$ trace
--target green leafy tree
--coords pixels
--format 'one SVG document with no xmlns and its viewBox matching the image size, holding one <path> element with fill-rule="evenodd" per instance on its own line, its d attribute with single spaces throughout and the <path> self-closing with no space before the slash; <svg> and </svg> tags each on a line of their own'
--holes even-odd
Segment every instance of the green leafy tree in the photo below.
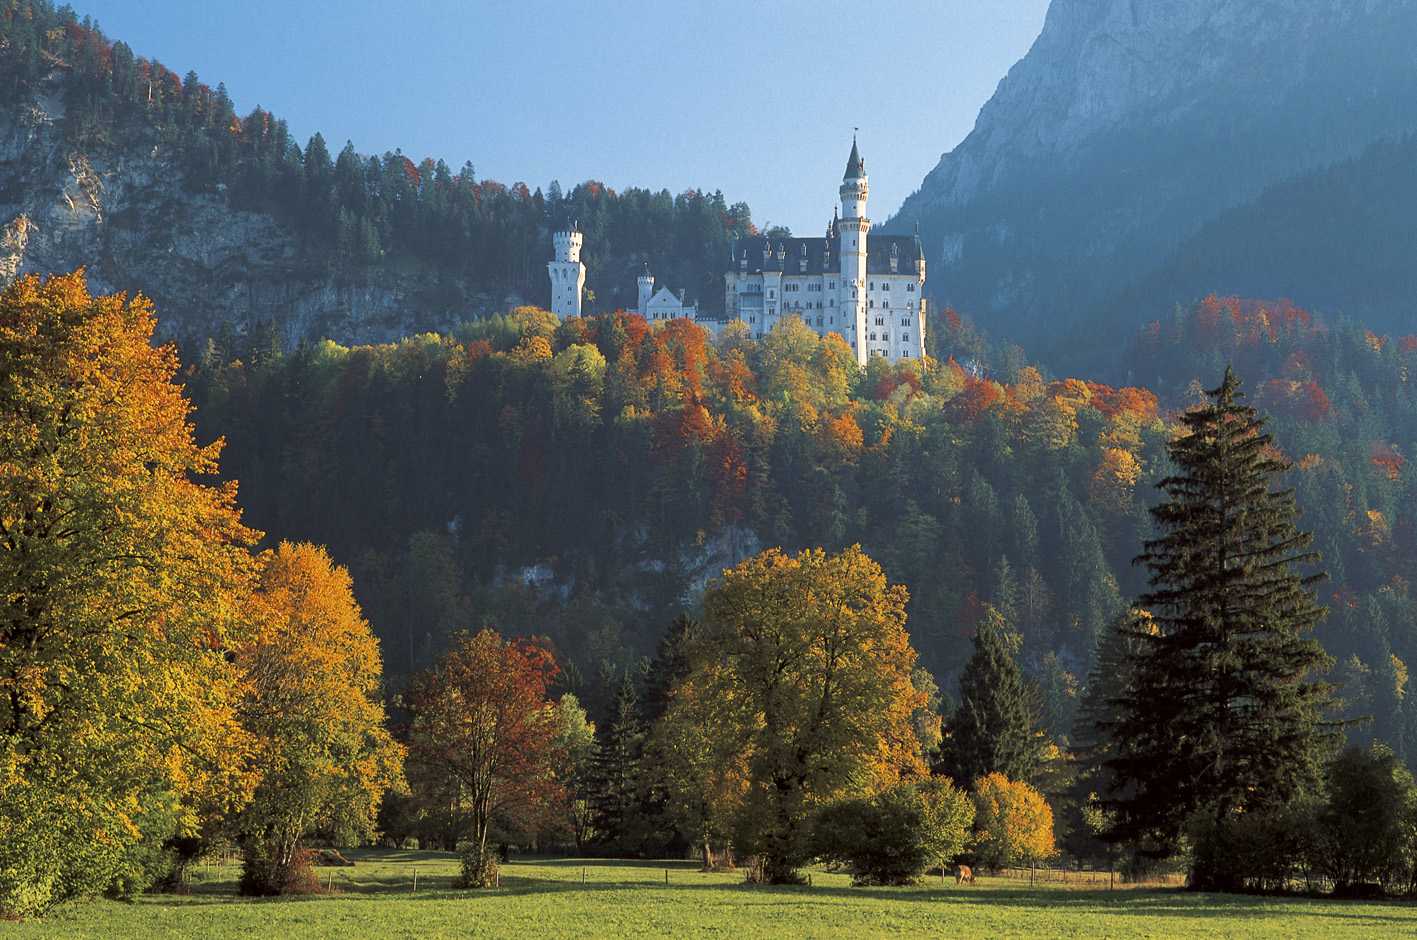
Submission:
<svg viewBox="0 0 1417 940">
<path fill-rule="evenodd" d="M 949 721 L 947 738 L 942 746 L 941 769 L 953 779 L 974 779 L 996 771 L 1014 779 L 1029 779 L 1038 766 L 1041 742 L 1036 731 L 1037 715 L 1036 694 L 1027 682 L 1014 657 L 1015 645 L 1007 624 L 997 609 L 988 608 L 976 628 L 973 653 L 960 678 L 960 703 Z"/>
<path fill-rule="evenodd" d="M 1332 762 L 1327 772 L 1328 802 L 1318 814 L 1314 864 L 1333 881 L 1336 894 L 1356 893 L 1373 884 L 1408 890 L 1417 871 L 1417 786 L 1410 771 L 1397 760 L 1390 749 L 1380 744 L 1366 749 L 1350 747 Z"/>
<path fill-rule="evenodd" d="M 596 835 L 594 805 L 592 801 L 593 772 L 596 738 L 596 729 L 574 694 L 565 692 L 557 702 L 558 728 L 554 748 L 558 765 L 556 774 L 565 791 L 565 809 L 564 824 L 574 840 L 579 854 Z"/>
<path fill-rule="evenodd" d="M 976 809 L 968 793 L 956 787 L 949 778 L 936 776 L 916 786 L 922 805 L 922 836 L 927 857 L 934 860 L 940 868 L 942 880 L 951 861 L 967 849 L 971 840 Z"/>
<path fill-rule="evenodd" d="M 1118 815 L 1113 836 L 1147 844 L 1157 853 L 1169 852 L 1190 816 L 1201 813 L 1222 828 L 1240 814 L 1273 808 L 1315 786 L 1331 734 L 1322 725 L 1329 689 L 1311 678 L 1328 660 L 1318 644 L 1306 636 L 1325 614 L 1312 589 L 1322 575 L 1298 573 L 1318 559 L 1307 550 L 1312 538 L 1294 525 L 1298 514 L 1293 491 L 1272 488 L 1289 465 L 1271 455 L 1271 438 L 1254 409 L 1244 404 L 1238 378 L 1228 369 L 1221 386 L 1207 393 L 1208 402 L 1183 416 L 1186 433 L 1169 446 L 1176 472 L 1157 484 L 1167 499 L 1151 511 L 1160 536 L 1147 542 L 1139 559 L 1149 570 L 1151 588 L 1137 603 L 1151 614 L 1156 630 L 1135 632 L 1134 678 L 1117 698 L 1118 715 L 1105 723 L 1115 752 L 1106 763 L 1125 790 L 1111 802 Z M 1198 887 L 1230 887 L 1196 865 L 1191 880 Z"/>
</svg>

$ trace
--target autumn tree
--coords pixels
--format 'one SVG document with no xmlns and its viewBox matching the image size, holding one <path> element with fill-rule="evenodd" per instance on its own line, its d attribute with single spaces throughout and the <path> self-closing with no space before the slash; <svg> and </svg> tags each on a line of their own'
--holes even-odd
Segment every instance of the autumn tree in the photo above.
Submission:
<svg viewBox="0 0 1417 940">
<path fill-rule="evenodd" d="M 1264 420 L 1244 402 L 1238 378 L 1227 368 L 1223 383 L 1183 419 L 1186 432 L 1169 446 L 1176 472 L 1157 484 L 1166 500 L 1151 510 L 1159 535 L 1146 543 L 1138 561 L 1148 567 L 1150 590 L 1139 599 L 1157 629 L 1135 632 L 1134 676 L 1117 698 L 1117 717 L 1105 725 L 1116 753 L 1106 763 L 1125 791 L 1111 803 L 1118 815 L 1114 836 L 1167 853 L 1192 817 L 1219 838 L 1237 817 L 1276 808 L 1317 783 L 1329 735 L 1322 723 L 1330 692 L 1312 676 L 1328 659 L 1308 634 L 1325 614 L 1313 591 L 1322 575 L 1300 573 L 1318 560 L 1308 549 L 1312 536 L 1297 529 L 1294 491 L 1273 486 L 1289 466 L 1274 456 Z M 1197 887 L 1232 888 L 1223 874 L 1206 870 L 1201 862 L 1219 853 L 1196 851 L 1191 883 Z"/>
<path fill-rule="evenodd" d="M 67 898 L 104 891 L 132 892 L 161 876 L 169 837 L 195 834 L 203 823 L 244 801 L 249 785 L 241 766 L 246 741 L 232 710 L 238 673 L 228 652 L 244 638 L 240 602 L 249 582 L 251 532 L 241 524 L 233 485 L 213 485 L 221 443 L 197 445 L 171 347 L 153 347 L 154 311 L 145 297 L 90 296 L 82 272 L 49 278 L 21 277 L 0 292 L 0 916 L 34 915 Z"/>
<path fill-rule="evenodd" d="M 248 894 L 278 894 L 306 889 L 309 876 L 299 845 L 315 826 L 356 839 L 371 837 L 383 792 L 402 783 L 403 748 L 389 736 L 382 701 L 382 661 L 378 643 L 353 596 L 351 577 L 318 546 L 284 542 L 263 557 L 257 592 L 250 603 L 256 634 L 238 650 L 237 662 L 245 674 L 239 716 L 254 740 L 253 763 L 261 778 L 253 799 L 238 821 L 244 856 L 241 889 Z"/>
<path fill-rule="evenodd" d="M 527 826 L 540 822 L 563 795 L 561 783 L 556 779 L 558 722 L 554 704 L 547 699 L 547 690 L 559 670 L 547 644 L 538 640 L 507 640 L 491 629 L 474 634 L 461 633 L 439 663 L 414 679 L 409 700 L 413 715 L 410 737 L 410 760 L 425 769 L 444 775 L 459 789 L 468 808 L 468 848 L 464 855 L 462 884 L 480 888 L 497 883 L 495 856 L 488 851 L 488 835 L 494 820 L 501 817 Z"/>
<path fill-rule="evenodd" d="M 832 556 L 817 548 L 792 556 L 769 549 L 729 570 L 705 594 L 703 634 L 689 681 L 702 686 L 702 694 L 728 705 L 720 734 L 728 735 L 748 768 L 749 787 L 736 826 L 742 844 L 760 854 L 764 879 L 774 883 L 794 882 L 808 852 L 808 819 L 815 806 L 847 795 L 872 793 L 925 770 L 911 716 L 925 701 L 910 681 L 916 657 L 905 628 L 906 591 L 900 585 L 889 585 L 881 568 L 856 546 Z"/>
<path fill-rule="evenodd" d="M 1033 866 L 1056 855 L 1051 808 L 1041 793 L 1025 782 L 1009 780 L 1004 774 L 992 773 L 975 781 L 973 795 L 976 811 L 974 823 L 977 842 L 977 853 L 982 864 L 993 869 L 1022 865 Z"/>
<path fill-rule="evenodd" d="M 749 786 L 747 758 L 734 735 L 723 732 L 743 722 L 733 700 L 721 697 L 723 687 L 716 673 L 718 667 L 706 663 L 694 674 L 683 679 L 668 692 L 666 709 L 653 726 L 646 750 L 646 765 L 651 785 L 665 794 L 669 820 L 699 849 L 705 872 L 733 862 L 727 848 Z M 716 854 L 715 845 L 723 850 Z"/>
</svg>

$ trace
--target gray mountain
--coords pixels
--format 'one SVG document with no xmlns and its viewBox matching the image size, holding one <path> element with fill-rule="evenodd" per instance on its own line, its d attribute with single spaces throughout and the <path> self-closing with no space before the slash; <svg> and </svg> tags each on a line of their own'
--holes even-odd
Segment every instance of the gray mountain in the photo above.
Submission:
<svg viewBox="0 0 1417 940">
<path fill-rule="evenodd" d="M 1417 129 L 1417 0 L 1054 0 L 1039 38 L 982 109 L 973 132 L 935 167 L 886 227 L 901 232 L 919 223 L 931 261 L 931 290 L 937 300 L 967 311 L 992 331 L 1052 351 L 1078 345 L 1071 334 L 1225 211 L 1251 202 L 1280 181 L 1357 156 L 1375 141 Z M 1154 317 L 1158 310 L 1137 311 L 1136 322 Z"/>
</svg>

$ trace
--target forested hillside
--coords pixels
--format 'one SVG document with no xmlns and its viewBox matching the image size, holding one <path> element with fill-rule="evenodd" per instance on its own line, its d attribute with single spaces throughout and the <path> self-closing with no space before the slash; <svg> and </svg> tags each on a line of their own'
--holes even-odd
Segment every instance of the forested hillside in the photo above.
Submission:
<svg viewBox="0 0 1417 940">
<path fill-rule="evenodd" d="M 1417 623 L 1408 584 L 1417 554 L 1417 491 L 1406 451 L 1417 437 L 1417 400 L 1408 373 L 1417 362 L 1417 339 L 1387 340 L 1351 327 L 1327 328 L 1293 307 L 1214 300 L 1140 335 L 1127 357 L 1136 376 L 1161 391 L 1044 378 L 1013 350 L 990 356 L 969 324 L 947 311 L 937 336 L 943 363 L 856 368 L 845 345 L 791 323 L 757 343 L 733 332 L 716 344 L 684 320 L 654 330 L 632 315 L 557 321 L 537 310 L 471 324 L 452 336 L 425 335 L 378 347 L 305 346 L 293 354 L 212 350 L 189 378 L 204 435 L 228 437 L 223 470 L 238 480 L 251 523 L 283 537 L 318 539 L 348 565 L 395 674 L 427 664 L 451 630 L 474 623 L 549 635 L 574 666 L 570 682 L 596 707 L 721 567 L 764 546 L 862 546 L 911 591 L 910 630 L 923 661 L 949 693 L 986 602 L 997 606 L 1023 637 L 1022 662 L 1043 687 L 1049 730 L 1064 734 L 1097 634 L 1143 586 L 1131 560 L 1149 529 L 1147 514 L 1177 410 L 1195 401 L 1233 358 L 1291 461 L 1304 524 L 1315 529 L 1333 581 L 1323 590 L 1334 611 L 1321 631 L 1355 714 L 1377 713 L 1383 736 L 1417 745 L 1417 709 L 1404 705 L 1405 664 L 1417 658 Z M 976 376 L 947 357 L 997 360 L 994 376 Z"/>
<path fill-rule="evenodd" d="M 729 204 L 721 192 L 611 189 L 596 181 L 541 188 L 478 178 L 473 166 L 393 152 L 370 156 L 315 135 L 298 142 L 278 115 L 259 107 L 239 116 L 224 85 L 209 86 L 193 71 L 181 76 L 45 0 L 2 0 L 0 9 L 0 276 L 86 267 L 96 288 L 141 289 L 159 303 L 164 334 L 199 341 L 225 324 L 242 331 L 273 323 L 287 343 L 330 337 L 345 341 L 395 338 L 506 308 L 509 300 L 546 304 L 552 231 L 577 221 L 586 234 L 589 310 L 605 312 L 635 303 L 635 277 L 648 262 L 663 283 L 685 289 L 708 309 L 722 306 L 721 270 L 732 237 L 755 232 L 745 203 Z"/>
<path fill-rule="evenodd" d="M 1377 143 L 1358 157 L 1274 185 L 1253 202 L 1222 214 L 1180 245 L 1163 263 L 1121 292 L 1087 328 L 1059 344 L 1071 362 L 1092 362 L 1097 369 L 1112 368 L 1107 352 L 1078 339 L 1092 334 L 1093 329 L 1133 329 L 1139 310 L 1162 310 L 1176 303 L 1188 305 L 1211 291 L 1251 296 L 1296 298 L 1306 305 L 1340 312 L 1378 331 L 1409 332 L 1413 327 L 1411 299 L 1417 295 L 1417 273 L 1410 261 L 1410 248 L 1417 234 L 1417 138 L 1409 136 Z"/>
</svg>

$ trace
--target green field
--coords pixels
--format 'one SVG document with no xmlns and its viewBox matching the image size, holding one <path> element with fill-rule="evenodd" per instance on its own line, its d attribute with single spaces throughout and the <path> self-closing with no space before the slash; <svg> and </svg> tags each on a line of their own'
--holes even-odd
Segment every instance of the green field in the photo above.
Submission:
<svg viewBox="0 0 1417 940">
<path fill-rule="evenodd" d="M 319 870 L 323 884 L 333 875 L 333 892 L 312 898 L 248 901 L 234 897 L 235 864 L 200 870 L 190 896 L 145 896 L 134 903 L 90 902 L 65 905 L 43 921 L 0 927 L 5 938 L 228 938 L 268 936 L 291 940 L 330 937 L 602 937 L 613 936 L 834 937 L 919 936 L 946 937 L 1192 937 L 1357 938 L 1417 936 L 1417 905 L 1264 899 L 1196 894 L 1174 889 L 1117 889 L 1079 885 L 1030 886 L 1015 880 L 981 878 L 975 887 L 933 884 L 903 889 L 853 889 L 845 876 L 814 871 L 811 888 L 766 888 L 743 885 L 741 874 L 702 874 L 692 864 L 538 859 L 505 865 L 503 888 L 484 892 L 453 891 L 454 856 L 431 852 L 367 851 L 354 853 L 355 867 Z"/>
</svg>

